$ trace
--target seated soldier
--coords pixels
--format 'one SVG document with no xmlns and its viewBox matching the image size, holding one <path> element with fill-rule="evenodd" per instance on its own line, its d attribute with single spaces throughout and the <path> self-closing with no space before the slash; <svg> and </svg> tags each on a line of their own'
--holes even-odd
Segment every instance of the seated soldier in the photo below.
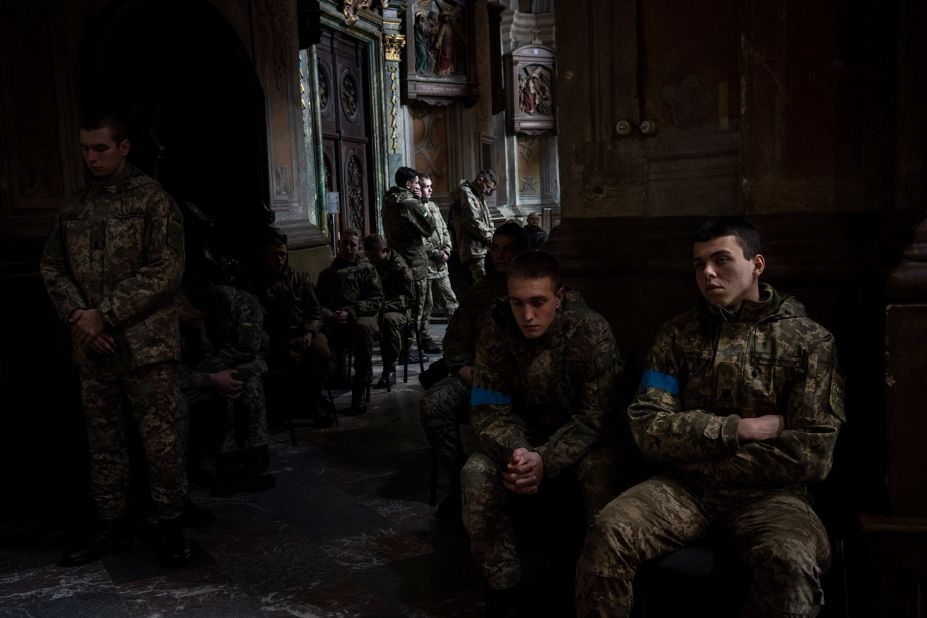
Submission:
<svg viewBox="0 0 927 618">
<path fill-rule="evenodd" d="M 261 269 L 254 286 L 254 291 L 265 310 L 264 328 L 270 336 L 269 362 L 271 369 L 281 373 L 285 396 L 283 402 L 288 409 L 288 416 L 310 416 L 318 427 L 332 426 L 335 415 L 328 401 L 321 394 L 329 367 L 330 353 L 326 337 L 322 332 L 322 308 L 308 274 L 296 271 L 288 265 L 287 236 L 273 229 L 264 236 Z"/>
<path fill-rule="evenodd" d="M 437 509 L 436 516 L 442 519 L 460 518 L 460 472 L 466 460 L 457 424 L 469 422 L 470 387 L 475 360 L 477 339 L 490 320 L 490 310 L 494 301 L 506 294 L 505 274 L 513 258 L 527 250 L 528 240 L 522 228 L 515 223 L 505 223 L 496 230 L 490 245 L 492 271 L 475 286 L 468 289 L 447 328 L 444 339 L 444 360 L 449 374 L 426 391 L 420 402 L 421 421 L 428 440 L 447 469 L 451 485 L 449 494 Z"/>
<path fill-rule="evenodd" d="M 712 528 L 722 531 L 752 576 L 743 615 L 815 616 L 822 602 L 819 564 L 829 556 L 828 533 L 808 503 L 805 482 L 827 477 L 843 413 L 843 388 L 832 334 L 808 318 L 801 303 L 758 281 L 765 267 L 758 231 L 742 217 L 724 217 L 706 222 L 695 234 L 693 249 L 696 282 L 702 295 L 697 307 L 665 323 L 652 348 L 636 399 L 629 409 L 631 430 L 644 455 L 662 468 L 659 474 L 627 490 L 605 507 L 589 530 L 577 571 L 577 606 L 579 616 L 628 616 L 632 609 L 634 575 L 640 563 L 674 551 L 703 536 Z"/>
<path fill-rule="evenodd" d="M 520 605 L 522 573 L 513 529 L 512 510 L 517 503 L 526 508 L 537 502 L 533 496 L 579 486 L 588 521 L 618 493 L 627 450 L 618 445 L 621 400 L 620 375 L 623 371 L 612 330 L 603 317 L 590 309 L 578 293 L 561 288 L 559 266 L 551 255 L 541 252 L 525 252 L 513 261 L 507 272 L 508 300 L 495 303 L 490 322 L 479 338 L 471 392 L 471 420 L 477 439 L 477 450 L 467 461 L 461 473 L 463 520 L 471 541 L 471 550 L 488 583 L 487 615 L 511 615 Z"/>
<path fill-rule="evenodd" d="M 400 255 L 389 248 L 385 239 L 377 234 L 370 234 L 364 240 L 364 251 L 367 258 L 376 267 L 383 295 L 383 301 L 378 320 L 380 332 L 380 346 L 383 364 L 383 374 L 374 387 L 380 389 L 395 383 L 396 360 L 398 359 L 403 342 L 403 329 L 410 321 L 410 311 L 414 297 L 414 282 L 412 272 Z"/>
<path fill-rule="evenodd" d="M 544 229 L 540 227 L 540 215 L 536 212 L 532 212 L 527 215 L 526 222 L 524 229 L 529 239 L 530 250 L 539 250 L 547 240 L 548 234 Z"/>
<path fill-rule="evenodd" d="M 318 294 L 322 307 L 324 330 L 331 345 L 338 348 L 349 347 L 353 352 L 354 373 L 352 387 L 352 401 L 350 413 L 356 415 L 365 413 L 367 408 L 367 390 L 372 378 L 372 364 L 373 342 L 377 329 L 377 318 L 383 299 L 383 295 L 376 270 L 364 256 L 358 255 L 359 241 L 359 231 L 352 229 L 343 231 L 338 243 L 338 252 L 331 265 L 320 273 L 318 281 Z"/>
<path fill-rule="evenodd" d="M 231 287 L 214 285 L 205 279 L 189 278 L 184 281 L 181 299 L 181 334 L 182 352 L 178 375 L 191 424 L 205 424 L 215 453 L 215 473 L 210 485 L 213 495 L 226 495 L 241 490 L 265 489 L 273 486 L 273 477 L 267 474 L 269 463 L 269 443 L 263 382 L 263 376 L 267 369 L 268 338 L 262 327 L 264 310 L 253 295 Z M 180 443 L 186 444 L 185 434 Z"/>
</svg>

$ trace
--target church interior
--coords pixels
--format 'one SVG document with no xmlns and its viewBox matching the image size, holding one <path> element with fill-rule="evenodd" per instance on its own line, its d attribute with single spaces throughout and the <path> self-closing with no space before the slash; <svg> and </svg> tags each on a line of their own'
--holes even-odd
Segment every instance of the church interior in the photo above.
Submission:
<svg viewBox="0 0 927 618">
<path fill-rule="evenodd" d="M 0 451 L 4 498 L 0 504 L 0 615 L 97 616 L 481 616 L 480 574 L 469 556 L 465 535 L 433 517 L 432 456 L 418 418 L 418 366 L 391 393 L 374 393 L 368 413 L 323 430 L 274 424 L 271 466 L 278 483 L 269 491 L 218 498 L 193 492 L 217 517 L 213 526 L 187 532 L 195 555 L 177 570 L 159 569 L 134 549 L 73 570 L 56 567 L 64 539 L 89 517 L 87 447 L 67 326 L 56 316 L 38 272 L 43 246 L 63 201 L 85 183 L 78 142 L 80 109 L 103 102 L 124 109 L 132 127 L 130 161 L 160 182 L 184 211 L 187 266 L 255 263 L 261 230 L 273 225 L 288 236 L 290 265 L 314 279 L 330 263 L 341 231 L 382 232 L 382 199 L 401 165 L 432 176 L 435 201 L 446 217 L 459 182 L 488 167 L 498 180 L 489 206 L 496 225 L 538 213 L 566 282 L 610 322 L 631 380 L 636 380 L 660 324 L 691 306 L 696 295 L 690 256 L 692 231 L 706 216 L 745 215 L 764 233 L 765 280 L 802 300 L 810 316 L 834 334 L 846 383 L 846 415 L 831 476 L 814 489 L 817 508 L 839 548 L 825 580 L 825 616 L 927 617 L 927 410 L 916 388 L 927 372 L 927 54 L 927 4 L 916 0 L 805 2 L 790 0 L 573 0 L 7 0 L 0 3 L 0 285 L 5 332 L 0 359 Z M 537 615 L 570 616 L 575 537 L 556 538 L 558 561 L 529 554 Z M 525 543 L 542 543 L 543 526 L 526 525 Z M 445 324 L 438 316 L 430 326 L 439 341 Z M 342 391 L 333 393 L 336 409 L 347 405 Z"/>
</svg>

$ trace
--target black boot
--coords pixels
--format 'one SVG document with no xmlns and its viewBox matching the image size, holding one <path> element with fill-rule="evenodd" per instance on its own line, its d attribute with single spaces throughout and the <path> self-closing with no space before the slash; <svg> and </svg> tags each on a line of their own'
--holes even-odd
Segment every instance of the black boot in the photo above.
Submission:
<svg viewBox="0 0 927 618">
<path fill-rule="evenodd" d="M 344 413 L 351 415 L 361 415 L 367 412 L 367 385 L 362 383 L 355 383 L 352 388 L 352 401 L 350 411 Z"/>
<path fill-rule="evenodd" d="M 171 519 L 160 519 L 158 525 L 158 546 L 159 558 L 163 565 L 169 567 L 179 566 L 187 562 L 192 554 L 181 526 L 181 517 Z"/>
<path fill-rule="evenodd" d="M 388 366 L 384 368 L 381 378 L 372 387 L 376 389 L 380 389 L 389 388 L 396 383 L 396 371 L 395 366 Z"/>
<path fill-rule="evenodd" d="M 131 546 L 132 540 L 125 517 L 109 520 L 99 520 L 90 534 L 83 541 L 80 546 L 65 553 L 60 563 L 64 567 L 84 565 L 97 559 L 108 553 L 125 549 Z"/>
</svg>

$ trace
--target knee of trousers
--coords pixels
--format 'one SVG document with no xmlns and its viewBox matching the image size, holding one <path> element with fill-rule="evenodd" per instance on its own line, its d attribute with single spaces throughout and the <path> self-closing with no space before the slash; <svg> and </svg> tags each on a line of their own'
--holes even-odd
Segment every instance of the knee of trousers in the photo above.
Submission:
<svg viewBox="0 0 927 618">
<path fill-rule="evenodd" d="M 600 511 L 588 528 L 581 557 L 577 565 L 577 570 L 601 577 L 614 578 L 634 573 L 640 561 L 637 546 L 643 539 L 644 532 L 638 524 L 634 511 L 612 501 Z"/>
<path fill-rule="evenodd" d="M 821 577 L 814 544 L 810 541 L 804 542 L 799 538 L 785 539 L 780 538 L 773 542 L 759 543 L 747 550 L 744 554 L 744 561 L 755 576 L 768 577 L 780 582 L 782 586 L 794 587 L 810 581 L 817 583 Z"/>
<path fill-rule="evenodd" d="M 498 481 L 499 473 L 499 467 L 491 458 L 484 454 L 478 452 L 472 454 L 467 460 L 461 471 L 461 487 L 465 495 L 468 492 L 487 493 L 495 486 Z"/>
</svg>

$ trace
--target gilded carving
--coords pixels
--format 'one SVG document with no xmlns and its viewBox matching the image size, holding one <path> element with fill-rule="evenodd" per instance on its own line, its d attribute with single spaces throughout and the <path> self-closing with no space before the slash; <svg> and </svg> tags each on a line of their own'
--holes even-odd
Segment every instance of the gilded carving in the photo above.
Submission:
<svg viewBox="0 0 927 618">
<path fill-rule="evenodd" d="M 390 97 L 391 107 L 391 144 L 390 148 L 393 153 L 399 153 L 399 100 L 398 77 L 398 66 L 393 64 L 388 66 L 391 84 L 391 93 Z"/>
<path fill-rule="evenodd" d="M 389 61 L 399 62 L 401 59 L 401 52 L 405 44 L 405 36 L 400 34 L 387 34 L 384 38 L 385 54 L 386 60 Z"/>
<path fill-rule="evenodd" d="M 354 24 L 359 18 L 358 14 L 361 9 L 370 9 L 371 0 L 345 0 L 343 10 L 346 25 L 350 26 Z"/>
</svg>

